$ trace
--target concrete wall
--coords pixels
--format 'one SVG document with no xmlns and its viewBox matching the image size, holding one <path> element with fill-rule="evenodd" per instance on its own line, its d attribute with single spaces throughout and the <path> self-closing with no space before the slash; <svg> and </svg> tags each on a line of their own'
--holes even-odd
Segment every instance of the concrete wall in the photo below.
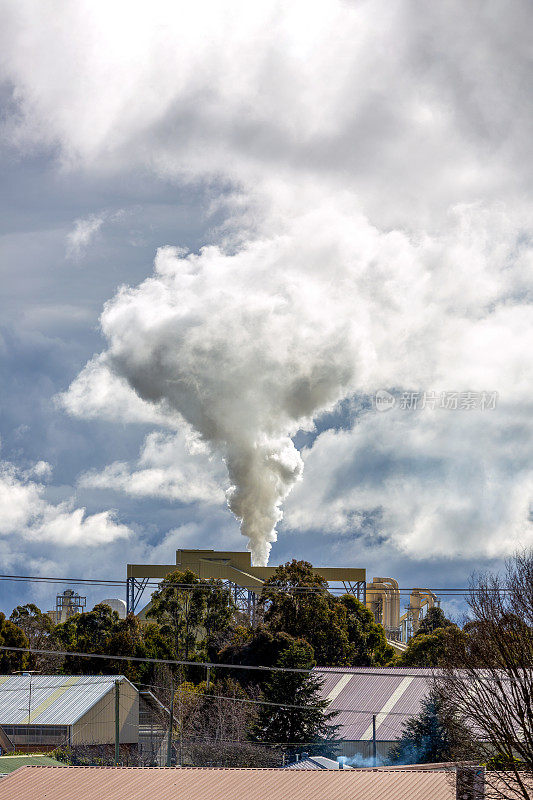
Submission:
<svg viewBox="0 0 533 800">
<path fill-rule="evenodd" d="M 72 726 L 72 744 L 112 744 L 115 740 L 115 685 L 111 684 L 109 692 Z M 120 721 L 120 744 L 138 743 L 139 735 L 139 699 L 137 690 L 127 680 L 120 683 L 119 697 L 120 707 L 119 717 Z"/>
</svg>

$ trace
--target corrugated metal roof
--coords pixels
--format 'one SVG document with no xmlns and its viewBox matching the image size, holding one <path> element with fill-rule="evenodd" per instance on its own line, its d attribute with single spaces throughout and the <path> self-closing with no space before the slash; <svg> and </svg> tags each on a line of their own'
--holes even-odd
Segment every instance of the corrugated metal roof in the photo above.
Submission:
<svg viewBox="0 0 533 800">
<path fill-rule="evenodd" d="M 309 756 L 303 758 L 284 767 L 284 769 L 308 770 L 331 769 L 335 770 L 339 769 L 339 762 L 322 756 Z M 352 767 L 346 765 L 342 768 L 348 769 L 352 769 Z"/>
<path fill-rule="evenodd" d="M 266 800 L 340 800 L 426 800 L 455 800 L 455 787 L 452 776 L 445 772 L 387 771 L 294 771 L 279 769 L 160 769 L 81 767 L 24 767 L 0 781 L 0 800 L 11 800 L 15 798 L 31 798 L 35 800 L 115 800 L 145 800 L 152 798 L 163 800 Z"/>
<path fill-rule="evenodd" d="M 341 710 L 334 722 L 339 726 L 338 737 L 350 741 L 370 740 L 372 736 L 372 715 L 376 712 L 376 737 L 378 741 L 391 741 L 400 738 L 403 723 L 410 717 L 420 713 L 422 702 L 427 695 L 430 686 L 432 671 L 428 669 L 407 669 L 403 675 L 401 669 L 353 668 L 346 668 L 341 675 L 336 667 L 334 672 L 327 668 L 318 667 L 313 671 L 324 678 L 320 696 L 330 701 L 329 710 Z"/>
<path fill-rule="evenodd" d="M 128 681 L 124 676 L 91 676 L 31 675 L 2 675 L 0 679 L 0 725 L 22 725 L 26 724 L 43 725 L 72 725 L 100 700 L 104 696 L 113 689 L 115 680 Z M 31 680 L 31 715 L 28 714 L 30 699 L 30 678 Z"/>
<path fill-rule="evenodd" d="M 294 762 L 284 767 L 284 769 L 291 770 L 321 770 L 327 768 L 321 766 L 312 760 L 310 759 L 303 759 L 297 762 Z"/>
</svg>

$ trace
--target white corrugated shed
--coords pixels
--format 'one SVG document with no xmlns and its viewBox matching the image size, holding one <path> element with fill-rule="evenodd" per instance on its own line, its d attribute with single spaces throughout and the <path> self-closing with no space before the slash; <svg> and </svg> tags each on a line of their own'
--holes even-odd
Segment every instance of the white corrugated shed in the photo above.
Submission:
<svg viewBox="0 0 533 800">
<path fill-rule="evenodd" d="M 105 676 L 27 675 L 1 675 L 0 680 L 0 725 L 73 725 L 97 703 L 110 692 L 114 690 L 114 684 L 116 680 L 130 684 L 124 676 L 116 675 Z M 31 707 L 30 704 L 30 681 L 31 683 Z"/>
</svg>

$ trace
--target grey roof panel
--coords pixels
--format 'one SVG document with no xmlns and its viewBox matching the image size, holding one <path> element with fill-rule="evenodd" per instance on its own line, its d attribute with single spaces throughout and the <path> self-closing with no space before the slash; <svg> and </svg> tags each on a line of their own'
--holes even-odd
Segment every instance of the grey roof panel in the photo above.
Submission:
<svg viewBox="0 0 533 800">
<path fill-rule="evenodd" d="M 112 691 L 116 680 L 126 681 L 125 676 L 101 676 L 31 675 L 31 715 L 28 719 L 30 696 L 30 675 L 1 675 L 0 680 L 0 725 L 18 725 L 22 724 L 45 725 L 72 725 L 109 692 Z"/>
<path fill-rule="evenodd" d="M 333 722 L 339 726 L 338 737 L 350 741 L 370 740 L 371 736 L 372 716 L 377 713 L 377 724 L 376 737 L 378 741 L 392 741 L 400 737 L 403 724 L 411 716 L 416 715 L 420 712 L 422 702 L 428 693 L 431 683 L 432 669 L 409 669 L 404 672 L 398 668 L 346 668 L 341 672 L 337 667 L 334 672 L 327 668 L 318 667 L 313 671 L 325 679 L 320 694 L 325 699 L 330 699 L 329 710 L 340 712 Z"/>
</svg>

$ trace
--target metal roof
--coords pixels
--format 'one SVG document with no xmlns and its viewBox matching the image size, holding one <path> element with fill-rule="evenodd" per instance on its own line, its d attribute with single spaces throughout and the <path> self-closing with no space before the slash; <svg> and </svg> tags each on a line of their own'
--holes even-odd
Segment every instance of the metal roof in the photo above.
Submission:
<svg viewBox="0 0 533 800">
<path fill-rule="evenodd" d="M 312 770 L 329 769 L 336 770 L 340 768 L 339 762 L 322 756 L 308 756 L 302 758 L 298 761 L 289 764 L 283 769 L 300 770 Z M 352 767 L 346 765 L 342 768 L 348 769 L 352 769 Z"/>
<path fill-rule="evenodd" d="M 455 800 L 455 784 L 450 774 L 443 771 L 428 772 L 402 771 L 343 770 L 293 771 L 281 769 L 241 769 L 175 768 L 164 769 L 81 767 L 30 767 L 22 768 L 0 781 L 0 800 L 12 800 L 16 797 L 37 800 L 124 800 L 145 800 L 150 797 L 159 800 L 191 799 L 201 800 L 288 800 L 357 800 Z"/>
<path fill-rule="evenodd" d="M 127 681 L 126 677 L 119 675 L 96 676 L 80 675 L 75 676 L 55 675 L 0 675 L 0 725 L 72 725 L 86 713 L 103 697 L 113 689 L 115 680 Z M 31 682 L 31 715 L 28 714 L 30 699 L 30 680 Z"/>
<path fill-rule="evenodd" d="M 407 669 L 403 675 L 400 668 L 345 668 L 341 675 L 338 668 L 326 668 L 318 667 L 313 671 L 325 680 L 320 691 L 323 699 L 329 699 L 329 710 L 340 711 L 333 723 L 340 725 L 338 737 L 350 741 L 370 741 L 372 737 L 372 715 L 377 713 L 376 724 L 376 737 L 378 741 L 394 741 L 401 736 L 402 726 L 408 718 L 419 714 L 422 702 L 428 693 L 431 683 L 432 669 Z"/>
</svg>

